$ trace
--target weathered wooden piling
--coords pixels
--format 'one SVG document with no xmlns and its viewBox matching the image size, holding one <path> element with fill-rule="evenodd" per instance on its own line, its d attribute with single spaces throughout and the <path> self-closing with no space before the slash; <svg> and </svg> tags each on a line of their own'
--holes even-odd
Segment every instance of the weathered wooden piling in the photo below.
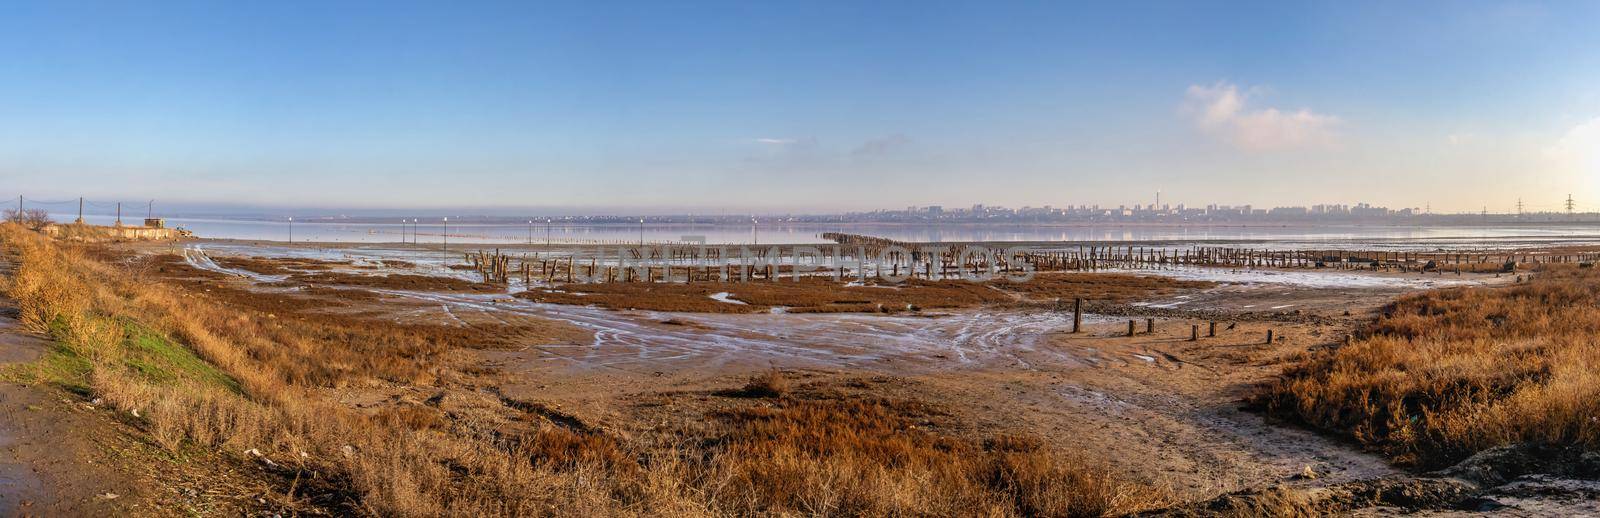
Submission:
<svg viewBox="0 0 1600 518">
<path fill-rule="evenodd" d="M 1082 319 L 1082 298 L 1074 298 L 1073 313 L 1072 333 L 1079 333 Z"/>
</svg>

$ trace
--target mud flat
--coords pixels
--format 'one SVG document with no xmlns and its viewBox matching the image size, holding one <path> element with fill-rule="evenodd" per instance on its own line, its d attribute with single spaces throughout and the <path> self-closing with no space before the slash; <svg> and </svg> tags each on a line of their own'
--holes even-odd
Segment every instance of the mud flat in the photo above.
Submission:
<svg viewBox="0 0 1600 518">
<path fill-rule="evenodd" d="M 346 309 L 373 318 L 474 328 L 532 321 L 555 321 L 580 332 L 515 339 L 474 353 L 484 367 L 507 375 L 498 391 L 515 400 L 536 401 L 588 426 L 645 434 L 663 396 L 681 410 L 716 401 L 663 395 L 709 393 L 737 384 L 750 374 L 778 368 L 817 387 L 888 379 L 875 390 L 903 391 L 939 404 L 974 436 L 997 429 L 1038 436 L 1060 452 L 1095 452 L 1137 477 L 1172 489 L 1180 499 L 1193 500 L 1266 486 L 1325 487 L 1404 474 L 1381 458 L 1312 432 L 1274 424 L 1240 406 L 1257 385 L 1277 375 L 1286 359 L 1341 339 L 1394 297 L 1434 288 L 1512 282 L 1512 276 L 1213 269 L 1194 268 L 1065 275 L 1105 282 L 1091 306 L 1080 333 L 1071 333 L 1072 313 L 1056 302 L 1051 286 L 1081 289 L 1085 284 L 1057 280 L 1035 289 L 984 287 L 994 293 L 946 307 L 884 313 L 807 313 L 781 311 L 783 291 L 741 296 L 739 284 L 596 287 L 543 285 L 503 287 L 501 292 L 361 286 L 379 299 Z M 190 250 L 182 262 L 223 282 L 254 290 L 280 290 L 311 278 L 294 279 L 307 254 L 243 261 L 236 256 L 282 251 L 231 246 Z M 370 252 L 322 249 L 315 253 L 317 271 L 353 276 L 406 274 L 461 278 L 449 265 Z M 829 301 L 923 287 L 842 285 L 820 297 Z M 667 300 L 694 300 L 690 312 L 626 308 L 657 305 L 664 290 Z M 816 299 L 820 285 L 787 295 Z M 610 302 L 586 304 L 588 297 L 611 297 Z M 562 303 L 540 301 L 559 294 Z M 1126 336 L 1130 319 L 1137 333 Z"/>
</svg>

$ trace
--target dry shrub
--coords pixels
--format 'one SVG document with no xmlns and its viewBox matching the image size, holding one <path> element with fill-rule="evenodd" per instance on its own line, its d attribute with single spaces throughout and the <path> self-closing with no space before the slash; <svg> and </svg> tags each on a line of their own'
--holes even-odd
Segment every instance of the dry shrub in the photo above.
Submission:
<svg viewBox="0 0 1600 518">
<path fill-rule="evenodd" d="M 788 395 L 790 388 L 789 381 L 779 369 L 771 369 L 766 372 L 752 377 L 746 385 L 732 394 L 745 397 L 768 398 L 779 398 Z"/>
<path fill-rule="evenodd" d="M 1494 446 L 1527 442 L 1595 448 L 1600 442 L 1600 424 L 1591 417 L 1600 413 L 1600 350 L 1592 345 L 1600 329 L 1600 275 L 1590 269 L 1562 268 L 1539 273 L 1529 282 L 1502 287 L 1456 288 L 1429 292 L 1397 300 L 1363 336 L 1344 347 L 1307 356 L 1288 369 L 1283 378 L 1267 388 L 1261 399 L 1273 412 L 1320 427 L 1340 431 L 1399 460 L 1433 466 L 1449 464 Z"/>
<path fill-rule="evenodd" d="M 43 209 L 6 209 L 3 214 L 3 218 L 5 222 L 13 223 L 36 231 L 48 226 L 52 221 L 47 211 Z"/>
</svg>

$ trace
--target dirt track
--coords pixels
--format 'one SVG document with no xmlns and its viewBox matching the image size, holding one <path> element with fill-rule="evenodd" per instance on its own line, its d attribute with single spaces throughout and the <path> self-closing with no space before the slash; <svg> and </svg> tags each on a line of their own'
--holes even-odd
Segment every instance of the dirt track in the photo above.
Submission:
<svg viewBox="0 0 1600 518">
<path fill-rule="evenodd" d="M 9 382 L 0 382 L 0 516 L 63 516 L 128 514 L 135 499 L 131 497 L 139 487 L 105 462 L 103 453 L 94 447 L 100 442 L 95 432 L 102 427 L 70 402 L 62 400 L 46 389 Z M 47 348 L 44 338 L 25 333 L 17 327 L 16 307 L 0 299 L 0 367 L 36 360 Z"/>
</svg>

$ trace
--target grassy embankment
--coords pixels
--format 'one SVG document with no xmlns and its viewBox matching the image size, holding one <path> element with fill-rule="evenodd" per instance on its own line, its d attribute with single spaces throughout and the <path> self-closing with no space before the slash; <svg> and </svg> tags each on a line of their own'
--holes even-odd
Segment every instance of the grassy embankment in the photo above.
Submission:
<svg viewBox="0 0 1600 518">
<path fill-rule="evenodd" d="M 453 414 L 425 404 L 368 411 L 339 404 L 327 394 L 337 387 L 386 386 L 425 387 L 468 400 L 482 391 L 462 389 L 474 374 L 457 353 L 473 335 L 298 313 L 273 314 L 109 265 L 13 225 L 0 226 L 0 243 L 17 268 L 1 288 L 20 305 L 25 326 L 53 337 L 56 348 L 37 364 L 7 373 L 10 377 L 59 386 L 128 413 L 155 444 L 175 452 L 200 448 L 244 464 L 264 466 L 254 455 L 270 459 L 286 490 L 270 505 L 294 512 L 418 516 L 451 515 L 763 515 L 772 514 L 1094 516 L 1148 506 L 1154 492 L 1092 465 L 1066 461 L 1031 440 L 1000 436 L 978 443 L 916 427 L 920 404 L 905 401 L 803 397 L 789 393 L 780 378 L 763 380 L 747 404 L 703 416 L 675 440 L 639 440 L 585 427 L 561 426 L 509 405 L 499 412 L 520 414 L 508 419 Z"/>
<path fill-rule="evenodd" d="M 1593 269 L 1551 268 L 1511 286 L 1443 289 L 1403 298 L 1387 308 L 1383 316 L 1348 345 L 1305 356 L 1261 397 L 1273 413 L 1349 436 L 1402 462 L 1427 467 L 1445 466 L 1492 447 L 1519 444 L 1574 446 L 1594 450 L 1600 443 L 1600 363 L 1600 274 Z"/>
</svg>

